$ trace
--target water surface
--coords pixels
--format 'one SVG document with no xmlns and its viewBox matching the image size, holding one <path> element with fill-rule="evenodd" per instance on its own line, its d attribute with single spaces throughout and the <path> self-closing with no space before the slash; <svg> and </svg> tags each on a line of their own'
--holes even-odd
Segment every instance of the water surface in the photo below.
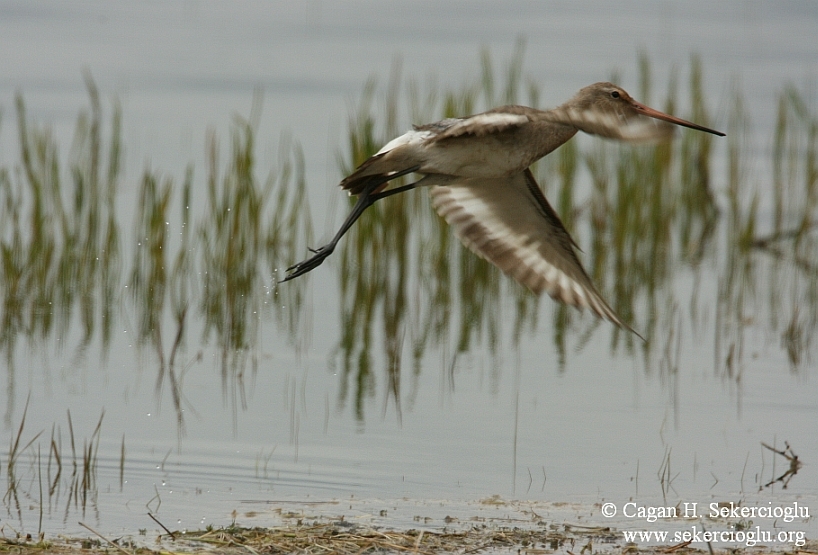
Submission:
<svg viewBox="0 0 818 555">
<path fill-rule="evenodd" d="M 71 160 L 84 160 L 76 114 L 91 104 L 83 71 L 89 72 L 100 95 L 102 145 L 110 146 L 113 97 L 121 103 L 123 149 L 112 204 L 106 204 L 106 165 L 100 165 L 100 222 L 118 224 L 117 252 L 100 241 L 74 276 L 55 281 L 67 297 L 48 325 L 44 305 L 4 328 L 4 441 L 13 446 L 28 402 L 16 465 L 17 498 L 5 497 L 2 521 L 20 532 L 81 532 L 80 519 L 111 535 L 156 528 L 147 511 L 179 529 L 232 522 L 271 525 L 276 517 L 259 503 L 375 499 L 388 506 L 403 498 L 461 504 L 488 497 L 594 505 L 602 501 L 787 503 L 797 500 L 816 510 L 816 354 L 815 231 L 766 249 L 748 248 L 741 235 L 753 213 L 752 238 L 768 238 L 817 216 L 801 188 L 775 185 L 777 177 L 801 174 L 774 167 L 779 95 L 792 82 L 814 118 L 818 10 L 810 3 L 675 4 L 619 2 L 593 6 L 573 3 L 427 3 L 323 2 L 226 5 L 204 2 L 165 6 L 9 2 L 0 7 L 0 87 L 0 155 L 11 191 L 23 191 L 15 94 L 21 92 L 31 125 L 48 127 L 60 149 L 62 199 L 71 207 Z M 541 91 L 535 100 L 522 87 L 518 100 L 553 107 L 585 85 L 617 75 L 622 86 L 660 109 L 675 70 L 680 116 L 689 117 L 691 54 L 698 54 L 703 70 L 703 95 L 712 126 L 731 134 L 710 146 L 710 186 L 719 215 L 684 210 L 703 245 L 699 252 L 675 215 L 666 241 L 654 243 L 655 229 L 633 244 L 656 245 L 657 253 L 637 253 L 619 275 L 612 230 L 594 231 L 588 205 L 598 175 L 579 157 L 575 188 L 576 234 L 587 265 L 608 297 L 620 299 L 647 345 L 585 315 L 561 311 L 547 297 L 539 302 L 466 254 L 434 220 L 422 190 L 401 201 L 418 222 L 401 230 L 400 243 L 373 217 L 335 258 L 299 282 L 275 288 L 276 272 L 331 235 L 347 207 L 335 185 L 342 175 L 338 160 L 350 161 L 347 132 L 369 76 L 378 76 L 373 109 L 376 138 L 390 130 L 383 111 L 390 73 L 401 77 L 396 133 L 411 124 L 407 93 L 413 79 L 421 90 L 456 91 L 480 82 L 480 48 L 491 53 L 500 103 L 504 74 L 522 37 L 524 76 Z M 246 139 L 236 114 L 253 123 L 256 186 L 276 176 L 264 208 L 255 212 L 254 193 L 231 173 L 231 133 Z M 83 443 L 93 446 L 94 480 L 85 497 L 72 487 L 70 460 L 83 469 Z M 788 483 L 774 482 L 788 464 L 761 444 L 783 449 L 786 441 L 806 465 Z M 562 175 L 555 166 L 542 165 L 546 192 L 560 211 Z M 34 228 L 4 220 L 3 242 L 30 245 Z M 808 125 L 792 124 L 794 166 L 806 164 Z M 622 151 L 583 138 L 577 148 L 615 165 Z M 650 60 L 651 98 L 642 98 L 638 58 L 641 50 Z M 95 262 L 114 252 L 109 264 L 117 277 L 107 289 Z M 83 301 L 79 275 L 94 275 L 90 303 Z M 739 89 L 749 125 L 731 119 Z M 219 145 L 215 173 L 208 169 L 211 140 Z M 732 147 L 740 153 L 741 171 L 730 173 Z M 54 478 L 54 452 L 62 453 L 63 476 Z M 254 91 L 264 92 L 259 116 L 254 117 Z M 777 214 L 775 190 L 791 200 Z M 39 477 L 57 485 L 40 497 Z M 173 348 L 181 320 L 185 341 Z M 241 233 L 229 234 L 226 225 L 239 222 Z M 814 532 L 815 521 L 791 525 Z M 638 278 L 644 260 L 651 280 Z M 189 200 L 182 200 L 189 165 Z M 246 210 L 233 220 L 226 208 Z M 16 282 L 4 281 L 5 299 Z M 8 451 L 0 469 L 8 475 Z"/>
</svg>

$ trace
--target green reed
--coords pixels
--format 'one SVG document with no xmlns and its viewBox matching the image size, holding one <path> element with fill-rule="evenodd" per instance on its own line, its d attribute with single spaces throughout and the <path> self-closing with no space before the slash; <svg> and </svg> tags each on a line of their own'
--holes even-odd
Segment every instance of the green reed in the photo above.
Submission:
<svg viewBox="0 0 818 555">
<path fill-rule="evenodd" d="M 114 104 L 109 143 L 105 152 L 102 135 L 102 111 L 98 92 L 91 78 L 86 75 L 86 83 L 91 103 L 90 110 L 80 112 L 68 168 L 70 177 L 67 184 L 63 181 L 57 147 L 49 129 L 32 126 L 27 120 L 23 99 L 19 94 L 16 101 L 22 170 L 12 180 L 6 171 L 0 172 L 0 186 L 3 190 L 3 221 L 12 223 L 3 230 L 2 247 L 4 255 L 3 280 L 6 284 L 0 344 L 10 358 L 13 352 L 14 339 L 19 332 L 46 338 L 54 331 L 63 338 L 76 311 L 84 331 L 83 343 L 89 342 L 94 326 L 101 325 L 103 342 L 107 344 L 110 339 L 113 307 L 119 280 L 119 231 L 114 209 L 115 191 L 119 177 L 121 151 L 119 106 Z"/>
<path fill-rule="evenodd" d="M 818 209 L 818 118 L 809 104 L 794 86 L 789 85 L 779 99 L 778 114 L 774 139 L 773 157 L 774 233 L 776 237 L 793 237 L 798 244 L 817 225 L 816 216 Z"/>
<path fill-rule="evenodd" d="M 704 248 L 712 234 L 719 213 L 712 182 L 712 162 L 715 137 L 707 133 L 684 133 L 681 139 L 679 155 L 681 159 L 678 175 L 681 226 L 679 230 L 683 256 L 689 257 L 693 263 L 703 257 Z M 692 56 L 689 83 L 689 96 L 691 104 L 690 119 L 709 127 L 712 122 L 704 99 L 702 62 L 699 56 Z"/>
<path fill-rule="evenodd" d="M 264 233 L 267 271 L 278 280 L 286 268 L 303 255 L 306 245 L 313 245 L 313 230 L 307 192 L 304 155 L 300 146 L 289 134 L 283 134 L 279 145 L 277 169 L 267 178 L 272 180 L 271 199 L 272 206 L 269 222 Z M 309 329 L 311 321 L 307 308 L 308 304 L 304 284 L 277 288 L 273 290 L 273 306 L 275 315 L 280 327 L 300 352 L 309 345 Z"/>
<path fill-rule="evenodd" d="M 116 99 L 105 110 L 92 78 L 84 75 L 90 106 L 80 112 L 66 164 L 50 129 L 29 121 L 21 94 L 16 99 L 20 159 L 15 171 L 0 166 L 0 348 L 8 365 L 6 422 L 10 422 L 15 392 L 14 352 L 21 336 L 32 345 L 53 341 L 60 349 L 79 331 L 78 355 L 97 337 L 104 357 L 115 330 L 123 319 L 122 307 L 135 313 L 135 339 L 139 345 L 149 344 L 157 358 L 157 391 L 167 382 L 183 431 L 181 381 L 177 360 L 187 342 L 194 307 L 203 325 L 204 340 L 215 336 L 225 367 L 238 371 L 257 344 L 259 323 L 266 314 L 273 314 L 280 330 L 302 351 L 310 337 L 302 331 L 310 320 L 301 307 L 306 301 L 303 282 L 277 289 L 275 281 L 311 238 L 311 223 L 307 201 L 303 154 L 295 141 L 283 134 L 277 167 L 262 179 L 256 177 L 255 136 L 262 96 L 258 95 L 249 121 L 237 118 L 233 126 L 228 164 L 222 172 L 215 134 L 208 139 L 208 169 L 204 185 L 196 182 L 194 168 L 189 165 L 181 182 L 160 171 L 146 170 L 135 186 L 124 187 L 134 197 L 132 213 L 122 214 L 121 109 Z M 207 190 L 205 213 L 194 212 L 191 201 L 195 189 Z M 132 219 L 134 232 L 122 235 L 121 218 Z M 128 244 L 132 259 L 126 269 L 121 245 Z"/>
<path fill-rule="evenodd" d="M 228 164 L 223 172 L 219 170 L 218 144 L 214 136 L 210 137 L 208 148 L 207 203 L 205 214 L 197 227 L 203 288 L 198 307 L 205 323 L 205 334 L 213 334 L 222 348 L 225 363 L 235 355 L 239 362 L 257 342 L 260 316 L 267 309 L 287 315 L 282 321 L 292 326 L 291 334 L 297 331 L 299 305 L 303 302 L 303 284 L 294 283 L 292 287 L 274 289 L 269 278 L 293 257 L 303 239 L 311 237 L 311 225 L 306 203 L 303 156 L 298 146 L 285 137 L 281 144 L 280 167 L 261 181 L 255 174 L 255 116 L 248 120 L 236 119 L 233 126 Z"/>
<path fill-rule="evenodd" d="M 786 352 L 792 369 L 799 370 L 808 358 L 818 327 L 818 315 L 812 307 L 818 305 L 818 203 L 818 108 L 814 99 L 810 102 L 794 86 L 788 86 L 780 97 L 773 146 L 773 229 L 755 233 L 749 245 L 765 255 L 765 263 L 776 268 L 789 268 L 788 272 L 778 272 L 778 286 L 770 289 L 766 294 L 770 328 L 780 332 L 780 343 Z"/>
<path fill-rule="evenodd" d="M 152 340 L 161 351 L 161 324 L 164 314 L 164 307 L 168 277 L 167 272 L 168 267 L 169 235 L 170 206 L 172 187 L 172 181 L 168 178 L 163 179 L 146 171 L 143 176 L 139 194 L 137 209 L 138 220 L 135 231 L 136 245 L 130 283 L 130 290 L 135 305 L 138 309 L 138 323 L 137 336 L 139 341 Z"/>
<path fill-rule="evenodd" d="M 413 366 L 419 372 L 419 360 L 428 347 L 445 344 L 450 331 L 455 334 L 455 350 L 468 351 L 474 343 L 486 343 L 489 353 L 497 353 L 502 329 L 498 317 L 503 311 L 501 288 L 506 287 L 493 266 L 461 249 L 442 220 L 430 214 L 427 200 L 422 191 L 413 191 L 377 204 L 352 228 L 340 250 L 341 332 L 338 354 L 343 377 L 340 399 L 348 398 L 352 387 L 356 416 L 363 419 L 364 398 L 373 394 L 375 381 L 372 365 L 373 347 L 382 344 L 387 363 L 386 386 L 389 395 L 400 408 L 399 386 L 404 344 L 408 344 Z M 416 80 L 408 79 L 406 101 L 402 95 L 403 81 L 399 60 L 394 63 L 383 97 L 377 98 L 377 80 L 371 78 L 364 88 L 360 104 L 349 120 L 347 153 L 341 158 L 342 172 L 349 173 L 401 130 L 396 122 L 408 119 L 419 122 L 460 115 L 493 105 L 499 96 L 505 102 L 515 102 L 522 83 L 523 42 L 519 42 L 507 69 L 501 95 L 496 94 L 494 70 L 488 51 L 483 51 L 481 79 L 458 89 L 439 93 L 435 81 L 426 82 L 426 91 Z M 520 294 L 517 307 L 518 337 L 526 323 L 536 318 L 536 297 Z M 418 271 L 417 278 L 406 271 L 411 262 Z"/>
<path fill-rule="evenodd" d="M 179 381 L 175 366 L 175 356 L 179 345 L 184 338 L 186 309 L 185 298 L 187 276 L 179 273 L 180 268 L 189 273 L 185 261 L 189 245 L 188 232 L 183 231 L 182 243 L 177 254 L 175 264 L 171 268 L 170 259 L 172 252 L 170 233 L 171 208 L 174 181 L 169 177 L 163 178 L 146 170 L 141 181 L 136 213 L 134 259 L 128 286 L 137 318 L 136 340 L 141 345 L 150 344 L 157 356 L 158 366 L 156 385 L 157 393 L 161 392 L 166 379 L 169 383 L 172 402 L 176 412 L 179 432 L 184 433 L 182 398 Z M 167 304 L 169 295 L 174 299 L 173 307 L 177 330 L 170 356 L 166 356 L 163 333 Z M 193 171 L 188 170 L 183 189 L 183 202 L 188 202 Z M 183 209 L 182 229 L 187 229 L 187 211 Z M 169 292 L 180 290 L 180 294 L 173 295 Z"/>
<path fill-rule="evenodd" d="M 271 313 L 278 329 L 301 353 L 310 343 L 309 278 L 276 285 L 286 267 L 302 258 L 314 241 L 301 148 L 287 135 L 281 136 L 277 166 L 264 175 L 256 159 L 260 96 L 247 119 L 235 118 L 224 154 L 214 133 L 207 138 L 207 168 L 188 167 L 180 180 L 160 170 L 147 170 L 130 185 L 122 177 L 121 109 L 116 101 L 104 109 L 94 82 L 86 75 L 89 104 L 78 116 L 73 146 L 64 162 L 51 130 L 28 120 L 22 95 L 16 101 L 19 162 L 13 169 L 0 166 L 0 346 L 7 363 L 7 423 L 14 408 L 14 350 L 20 337 L 35 345 L 49 340 L 63 345 L 70 329 L 80 329 L 79 350 L 98 337 L 104 353 L 123 319 L 120 307 L 135 315 L 136 341 L 156 351 L 157 389 L 168 383 L 182 430 L 182 370 L 200 359 L 185 353 L 213 340 L 222 355 L 223 377 L 239 387 L 246 364 L 254 364 L 263 318 Z M 680 367 L 671 347 L 679 344 L 687 307 L 695 328 L 708 316 L 701 306 L 716 306 L 715 366 L 734 378 L 746 353 L 745 338 L 765 313 L 770 333 L 788 354 L 793 368 L 803 367 L 818 324 L 816 226 L 818 207 L 818 119 L 814 104 L 792 86 L 781 93 L 772 141 L 772 180 L 757 182 L 751 166 L 750 122 L 738 86 L 730 96 L 726 140 L 684 129 L 676 142 L 651 146 L 624 145 L 577 137 L 536 165 L 534 173 L 568 229 L 583 248 L 582 262 L 615 310 L 649 340 L 643 346 L 631 335 L 554 304 L 552 340 L 562 369 L 572 348 L 581 348 L 598 329 L 610 333 L 612 349 L 642 350 L 647 369 Z M 460 245 L 444 222 L 434 214 L 423 191 L 413 191 L 376 203 L 353 228 L 336 253 L 341 307 L 337 362 L 342 369 L 341 400 L 353 399 L 356 417 L 363 418 L 365 398 L 376 388 L 375 353 L 384 352 L 388 398 L 400 403 L 402 367 L 418 375 L 425 352 L 440 347 L 452 361 L 462 352 L 480 350 L 492 358 L 539 330 L 540 300 Z M 523 41 L 499 68 L 487 50 L 481 53 L 478 77 L 456 88 L 404 76 L 398 59 L 384 85 L 371 78 L 349 120 L 346 144 L 338 162 L 345 175 L 409 125 L 473 113 L 504 103 L 539 104 L 540 86 L 523 71 Z M 705 125 L 711 125 L 701 59 L 692 56 L 688 72 L 673 71 L 661 97 L 646 53 L 636 59 L 639 100 Z M 681 271 L 694 275 L 697 285 L 708 272 L 719 276 L 717 301 L 701 300 L 698 284 L 690 299 L 680 297 L 672 282 Z M 123 190 L 134 191 L 133 213 L 122 214 Z M 769 201 L 773 215 L 769 226 L 758 208 Z M 204 192 L 204 204 L 192 205 L 197 191 Z M 762 279 L 777 287 L 761 288 Z"/>
<path fill-rule="evenodd" d="M 81 330 L 80 349 L 88 346 L 95 328 L 99 327 L 103 349 L 109 344 L 120 283 L 119 230 L 114 208 L 115 192 L 119 178 L 121 150 L 119 105 L 113 104 L 109 136 L 105 138 L 101 103 L 98 91 L 87 73 L 85 79 L 91 107 L 79 113 L 73 145 L 65 168 L 62 164 L 51 130 L 28 121 L 22 95 L 16 98 L 17 132 L 21 156 L 14 172 L 0 167 L 0 313 L 0 346 L 9 367 L 6 423 L 13 409 L 15 347 L 19 335 L 40 342 L 55 336 L 60 343 L 77 321 Z"/>
<path fill-rule="evenodd" d="M 256 264 L 262 244 L 260 229 L 262 210 L 267 194 L 256 186 L 253 170 L 253 136 L 249 122 L 237 122 L 233 135 L 232 151 L 229 160 L 230 165 L 223 178 L 219 176 L 218 161 L 219 157 L 215 137 L 211 137 L 208 152 L 210 166 L 207 181 L 208 205 L 206 218 L 198 230 L 203 250 L 202 264 L 207 273 L 202 284 L 204 289 L 200 307 L 206 322 L 206 333 L 215 331 L 219 343 L 237 350 L 245 350 L 255 334 L 256 324 L 247 319 L 245 312 L 260 309 L 252 292 L 258 285 L 255 280 L 259 277 Z"/>
<path fill-rule="evenodd" d="M 728 211 L 726 232 L 728 244 L 732 247 L 727 258 L 725 268 L 721 270 L 716 320 L 715 367 L 722 368 L 722 360 L 726 361 L 724 366 L 726 378 L 738 379 L 740 373 L 733 361 L 744 357 L 745 342 L 743 330 L 746 326 L 747 319 L 745 312 L 749 298 L 754 297 L 753 287 L 756 280 L 756 261 L 749 249 L 753 238 L 758 217 L 759 196 L 757 190 L 748 198 L 743 188 L 750 178 L 746 171 L 745 154 L 748 148 L 747 142 L 750 135 L 749 120 L 738 86 L 734 85 L 732 94 L 734 101 L 728 117 L 727 189 Z"/>
<path fill-rule="evenodd" d="M 775 133 L 774 176 L 775 235 L 766 240 L 760 233 L 759 205 L 762 189 L 753 183 L 748 156 L 750 125 L 739 90 L 733 91 L 725 144 L 709 134 L 680 128 L 678 141 L 650 146 L 624 145 L 597 140 L 573 140 L 538 164 L 535 173 L 566 226 L 585 248 L 585 266 L 616 311 L 649 340 L 642 347 L 647 371 L 656 366 L 664 379 L 677 376 L 687 305 L 696 325 L 702 317 L 698 285 L 690 301 L 678 297 L 672 281 L 681 270 L 693 273 L 698 284 L 707 266 L 718 265 L 719 285 L 716 320 L 716 368 L 724 368 L 726 347 L 734 362 L 743 356 L 742 331 L 750 321 L 748 310 L 759 310 L 754 248 L 785 240 L 784 252 L 802 272 L 785 287 L 793 305 L 816 307 L 816 272 L 805 272 L 815 266 L 816 186 L 816 114 L 793 88 L 780 96 L 779 125 Z M 355 383 L 356 414 L 361 417 L 362 398 L 373 393 L 375 381 L 369 357 L 376 339 L 387 347 L 386 389 L 394 397 L 400 346 L 408 340 L 415 373 L 426 348 L 451 340 L 456 353 L 479 346 L 494 354 L 503 342 L 501 320 L 512 315 L 511 343 L 537 330 L 538 299 L 499 275 L 496 269 L 461 247 L 417 191 L 380 202 L 359 221 L 341 250 L 342 335 L 338 349 L 345 377 L 342 399 L 349 395 L 349 385 Z M 417 80 L 407 79 L 408 103 L 403 100 L 394 69 L 385 95 L 379 99 L 376 79 L 367 82 L 359 107 L 350 119 L 348 147 L 340 167 L 346 175 L 396 134 L 395 119 L 420 123 L 469 114 L 503 103 L 513 103 L 527 83 L 529 103 L 536 106 L 540 90 L 522 73 L 522 43 L 499 79 L 488 53 L 483 51 L 479 81 L 442 93 L 434 80 L 425 92 Z M 656 101 L 649 57 L 641 52 L 637 63 L 640 100 L 709 127 L 715 127 L 704 93 L 704 71 L 700 57 L 692 55 L 686 79 L 672 71 L 664 98 Z M 565 362 L 568 337 L 577 337 L 581 347 L 601 323 L 588 317 L 576 322 L 576 311 L 555 305 L 553 335 L 561 367 Z M 792 312 L 785 328 L 772 321 L 786 350 L 802 354 L 808 330 L 815 330 L 816 310 Z M 609 326 L 613 350 L 623 344 L 629 351 L 639 345 L 631 335 Z M 715 160 L 725 160 L 725 182 L 714 182 Z M 778 283 L 788 270 L 768 266 L 769 283 Z M 780 304 L 769 298 L 765 312 L 780 313 Z M 406 276 L 406 261 L 413 262 L 412 276 Z M 567 332 L 580 326 L 585 330 L 578 335 Z M 720 228 L 727 243 L 719 242 Z M 507 303 L 508 293 L 517 301 Z M 730 256 L 717 257 L 725 249 Z M 679 92 L 686 81 L 686 94 Z"/>
</svg>

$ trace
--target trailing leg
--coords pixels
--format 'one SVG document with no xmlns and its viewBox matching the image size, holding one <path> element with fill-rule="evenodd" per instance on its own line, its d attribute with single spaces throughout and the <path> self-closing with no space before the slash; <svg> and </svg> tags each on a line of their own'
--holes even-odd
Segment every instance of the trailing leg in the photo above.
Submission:
<svg viewBox="0 0 818 555">
<path fill-rule="evenodd" d="M 286 277 L 281 282 L 288 281 L 309 272 L 322 264 L 325 259 L 331 255 L 338 243 L 367 208 L 379 200 L 415 188 L 419 182 L 406 185 L 382 192 L 375 192 L 387 182 L 417 170 L 417 166 L 385 177 L 381 180 L 377 180 L 368 185 L 365 190 L 361 192 L 356 203 L 338 231 L 329 243 L 317 249 L 310 249 L 313 256 L 288 268 Z"/>
</svg>

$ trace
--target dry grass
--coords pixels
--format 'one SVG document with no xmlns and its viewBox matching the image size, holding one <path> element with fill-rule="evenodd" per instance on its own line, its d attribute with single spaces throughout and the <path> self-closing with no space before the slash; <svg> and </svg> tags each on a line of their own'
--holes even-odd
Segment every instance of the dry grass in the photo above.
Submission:
<svg viewBox="0 0 818 555">
<path fill-rule="evenodd" d="M 105 540 L 94 538 L 61 538 L 55 541 L 36 541 L 32 538 L 0 539 L 0 553 L 134 553 L 217 553 L 221 554 L 258 553 L 357 554 L 368 553 L 509 553 L 532 554 L 563 553 L 579 555 L 597 553 L 706 553 L 710 552 L 683 545 L 641 547 L 623 542 L 620 534 L 610 527 L 579 527 L 568 525 L 543 525 L 539 528 L 499 527 L 476 523 L 464 530 L 393 530 L 386 528 L 350 524 L 342 520 L 326 520 L 305 521 L 299 520 L 292 524 L 273 528 L 248 528 L 234 527 L 177 534 L 175 541 L 166 536 L 157 538 L 155 546 L 137 545 L 129 540 Z M 759 554 L 772 552 L 768 547 L 758 546 L 754 548 L 730 549 L 730 553 L 748 553 Z M 818 553 L 818 542 L 813 541 L 790 553 Z"/>
</svg>

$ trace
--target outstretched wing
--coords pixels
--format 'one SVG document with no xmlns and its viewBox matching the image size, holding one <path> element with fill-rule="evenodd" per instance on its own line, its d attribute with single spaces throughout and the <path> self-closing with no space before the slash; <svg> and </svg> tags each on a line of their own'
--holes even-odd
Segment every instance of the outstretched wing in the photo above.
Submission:
<svg viewBox="0 0 818 555">
<path fill-rule="evenodd" d="M 529 169 L 521 173 L 503 179 L 465 179 L 434 186 L 430 190 L 435 210 L 452 226 L 457 237 L 469 248 L 536 293 L 546 292 L 556 300 L 578 308 L 585 308 L 625 329 L 633 331 L 604 300 L 583 268 L 574 250 L 575 244 L 556 213 L 544 197 Z"/>
<path fill-rule="evenodd" d="M 504 106 L 490 111 L 458 119 L 448 119 L 422 126 L 416 126 L 416 131 L 431 131 L 434 135 L 429 138 L 429 142 L 437 142 L 456 137 L 466 135 L 483 136 L 504 131 L 508 129 L 521 126 L 529 122 L 529 116 L 523 112 L 524 108 L 515 106 Z"/>
</svg>

